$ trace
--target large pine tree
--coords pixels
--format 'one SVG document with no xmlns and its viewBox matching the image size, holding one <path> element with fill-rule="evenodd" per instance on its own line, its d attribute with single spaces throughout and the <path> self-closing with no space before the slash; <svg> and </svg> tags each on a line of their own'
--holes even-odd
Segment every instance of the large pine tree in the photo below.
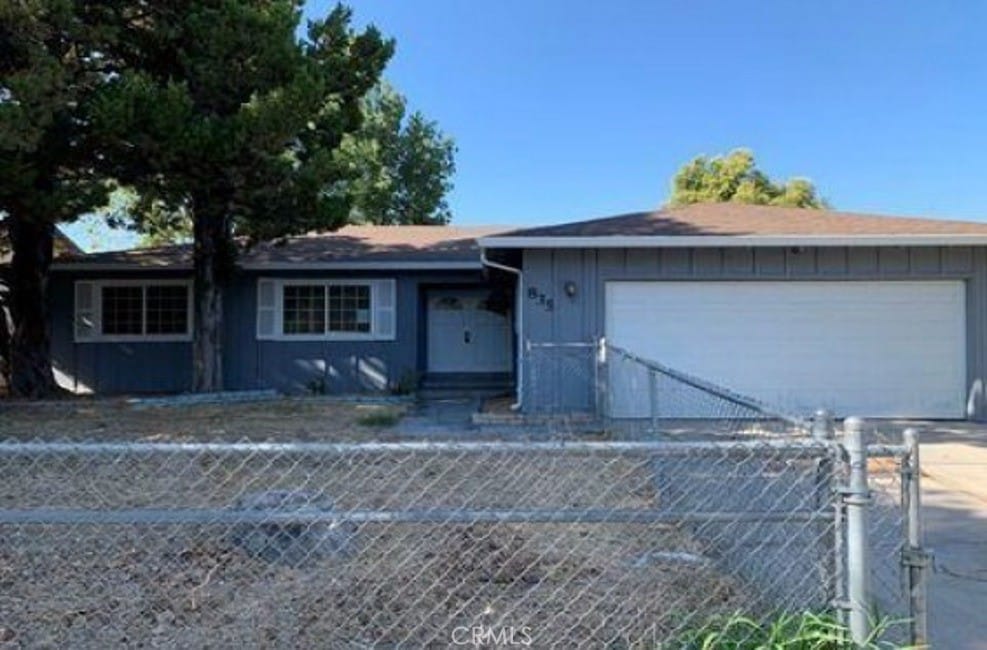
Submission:
<svg viewBox="0 0 987 650">
<path fill-rule="evenodd" d="M 109 45 L 112 35 L 103 3 L 62 0 L 6 0 L 0 3 L 0 218 L 6 229 L 11 252 L 5 301 L 14 325 L 8 342 L 10 389 L 15 396 L 44 397 L 56 391 L 51 362 L 46 290 L 52 255 L 55 223 L 71 220 L 106 201 L 107 159 L 98 154 L 99 144 L 91 136 L 89 111 L 96 96 L 114 70 Z"/>
<path fill-rule="evenodd" d="M 222 289 L 231 274 L 236 254 L 234 236 L 264 239 L 315 229 L 332 229 L 344 224 L 351 208 L 346 193 L 333 190 L 346 175 L 334 153 L 345 135 L 360 128 L 360 100 L 377 82 L 394 46 L 371 27 L 357 34 L 350 26 L 351 10 L 338 6 L 324 19 L 310 22 L 303 38 L 298 37 L 302 3 L 291 0 L 174 0 L 166 2 L 128 3 L 121 8 L 118 52 L 124 65 L 95 112 L 96 133 L 113 143 L 109 153 L 122 167 L 118 180 L 133 187 L 140 198 L 135 216 L 141 228 L 141 215 L 167 212 L 189 215 L 194 243 L 194 389 L 204 391 L 222 388 L 221 339 Z"/>
</svg>

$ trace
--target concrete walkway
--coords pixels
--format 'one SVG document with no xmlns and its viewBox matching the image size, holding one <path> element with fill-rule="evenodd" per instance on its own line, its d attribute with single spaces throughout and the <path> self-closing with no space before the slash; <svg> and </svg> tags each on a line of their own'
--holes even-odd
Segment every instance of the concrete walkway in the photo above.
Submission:
<svg viewBox="0 0 987 650">
<path fill-rule="evenodd" d="M 987 650 L 987 427 L 961 423 L 928 423 L 922 427 L 923 510 L 927 545 L 935 552 L 935 571 L 930 580 L 930 634 L 933 648 L 937 650 Z"/>
<path fill-rule="evenodd" d="M 450 398 L 448 399 L 438 399 L 418 400 L 396 427 L 399 436 L 414 438 L 436 438 L 443 439 L 468 437 L 476 432 L 471 420 L 471 415 L 479 410 L 482 401 L 477 398 Z"/>
</svg>

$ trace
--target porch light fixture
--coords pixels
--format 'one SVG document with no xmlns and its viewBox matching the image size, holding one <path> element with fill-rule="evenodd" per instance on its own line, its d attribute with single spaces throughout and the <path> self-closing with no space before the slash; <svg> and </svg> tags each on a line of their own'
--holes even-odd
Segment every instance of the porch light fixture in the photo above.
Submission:
<svg viewBox="0 0 987 650">
<path fill-rule="evenodd" d="M 577 292 L 577 287 L 574 281 L 569 280 L 565 282 L 564 287 L 564 291 L 567 297 L 574 298 Z"/>
</svg>

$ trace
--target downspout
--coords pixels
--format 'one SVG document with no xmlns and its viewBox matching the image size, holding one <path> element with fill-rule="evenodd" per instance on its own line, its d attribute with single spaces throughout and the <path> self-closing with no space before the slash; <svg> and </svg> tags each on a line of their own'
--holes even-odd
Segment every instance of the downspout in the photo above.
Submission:
<svg viewBox="0 0 987 650">
<path fill-rule="evenodd" d="M 516 382 L 516 389 L 515 402 L 509 406 L 511 410 L 516 411 L 521 408 L 523 392 L 524 372 L 523 314 L 523 272 L 519 269 L 489 260 L 486 254 L 486 249 L 481 247 L 481 262 L 483 266 L 497 269 L 515 275 L 517 279 L 516 298 L 516 316 L 517 322 L 516 331 L 517 337 Z"/>
</svg>

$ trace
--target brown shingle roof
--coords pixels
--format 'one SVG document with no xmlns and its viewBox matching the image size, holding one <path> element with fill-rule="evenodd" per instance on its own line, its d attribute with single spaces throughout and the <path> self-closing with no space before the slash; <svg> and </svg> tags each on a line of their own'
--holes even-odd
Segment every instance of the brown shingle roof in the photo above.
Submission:
<svg viewBox="0 0 987 650">
<path fill-rule="evenodd" d="M 881 216 L 845 212 L 726 203 L 708 203 L 661 209 L 656 211 L 632 213 L 610 217 L 501 233 L 500 237 L 588 237 L 633 236 L 668 237 L 685 236 L 846 236 L 931 235 L 987 235 L 987 223 Z"/>
<path fill-rule="evenodd" d="M 511 229 L 505 226 L 467 227 L 443 226 L 347 226 L 334 232 L 312 233 L 259 244 L 243 250 L 237 262 L 244 268 L 257 267 L 332 264 L 404 264 L 429 263 L 439 266 L 443 264 L 480 263 L 477 238 L 496 234 Z M 150 268 L 187 267 L 192 264 L 192 247 L 188 245 L 169 246 L 92 254 L 72 260 L 73 264 L 88 265 L 131 265 Z"/>
</svg>

